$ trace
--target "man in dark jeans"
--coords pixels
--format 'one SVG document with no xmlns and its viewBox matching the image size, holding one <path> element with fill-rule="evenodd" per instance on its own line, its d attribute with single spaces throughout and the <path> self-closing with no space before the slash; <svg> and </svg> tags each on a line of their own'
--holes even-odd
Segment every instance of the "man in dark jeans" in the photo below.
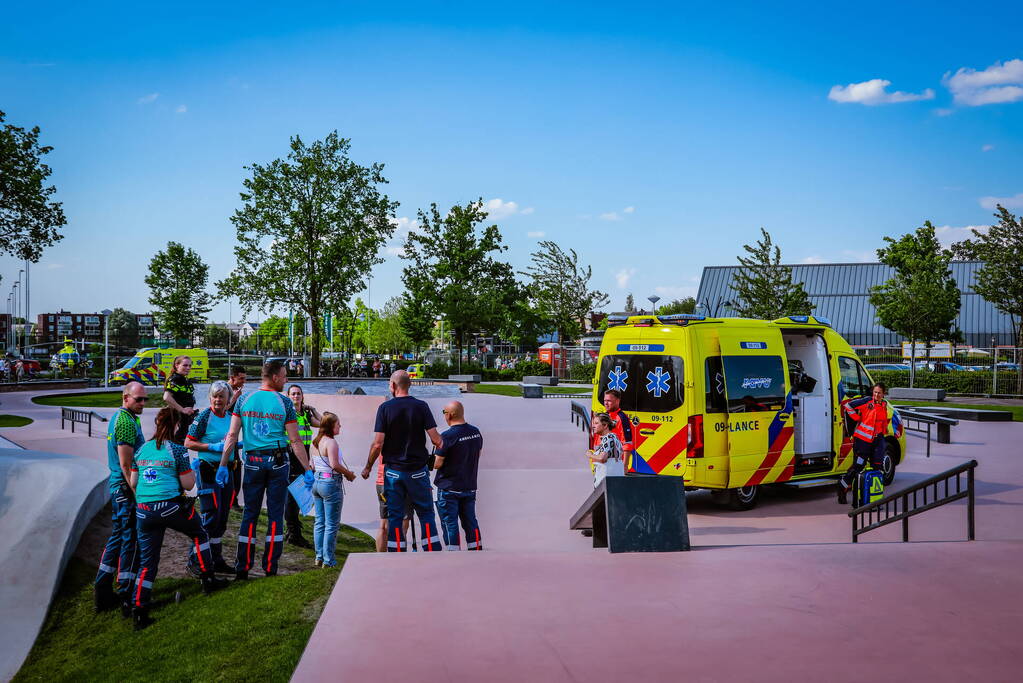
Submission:
<svg viewBox="0 0 1023 683">
<path fill-rule="evenodd" d="M 482 550 L 481 534 L 475 511 L 478 465 L 483 443 L 482 435 L 479 429 L 465 421 L 463 403 L 451 400 L 442 411 L 449 428 L 442 434 L 443 446 L 437 453 L 436 466 L 437 507 L 444 533 L 445 550 L 454 551 L 460 550 L 459 521 L 466 535 L 466 549 L 472 551 Z"/>
<path fill-rule="evenodd" d="M 428 466 L 429 454 L 426 448 L 424 434 L 428 435 L 435 448 L 441 447 L 442 441 L 429 407 L 426 403 L 409 395 L 410 379 L 406 371 L 400 370 L 391 375 L 390 388 L 393 398 L 381 404 L 376 414 L 375 436 L 362 477 L 368 480 L 376 458 L 382 454 L 384 465 L 384 491 L 388 513 L 387 552 L 403 552 L 407 550 L 402 524 L 405 514 L 406 499 L 410 499 L 420 520 L 422 531 L 422 544 L 425 551 L 438 551 L 442 549 L 434 511 Z"/>
</svg>

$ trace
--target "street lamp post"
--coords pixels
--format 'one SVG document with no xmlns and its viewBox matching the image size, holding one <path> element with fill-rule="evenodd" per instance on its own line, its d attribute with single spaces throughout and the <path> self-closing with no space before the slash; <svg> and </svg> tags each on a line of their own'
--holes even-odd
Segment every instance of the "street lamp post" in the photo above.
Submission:
<svg viewBox="0 0 1023 683">
<path fill-rule="evenodd" d="M 19 279 L 13 284 L 14 314 L 14 318 L 12 322 L 12 330 L 14 330 L 12 346 L 15 354 L 17 354 L 17 345 L 18 337 L 15 325 L 20 312 L 20 300 L 19 296 L 20 276 L 21 271 L 19 271 Z"/>
<path fill-rule="evenodd" d="M 24 325 L 24 354 L 27 359 L 30 343 L 30 329 L 28 321 L 30 301 L 29 294 L 29 262 L 26 258 L 25 263 L 25 298 Z"/>
<path fill-rule="evenodd" d="M 100 311 L 104 317 L 104 387 L 109 387 L 109 318 L 113 311 L 106 309 Z"/>
</svg>

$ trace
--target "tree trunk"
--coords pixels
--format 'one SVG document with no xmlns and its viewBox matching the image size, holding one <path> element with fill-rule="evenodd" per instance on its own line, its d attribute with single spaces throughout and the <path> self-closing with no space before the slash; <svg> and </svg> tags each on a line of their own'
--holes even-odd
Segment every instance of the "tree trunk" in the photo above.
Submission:
<svg viewBox="0 0 1023 683">
<path fill-rule="evenodd" d="M 310 377 L 319 377 L 320 365 L 321 332 L 318 312 L 308 312 L 311 323 L 311 358 Z"/>
<path fill-rule="evenodd" d="M 915 354 L 916 344 L 915 333 L 911 340 L 910 374 L 910 388 L 914 387 L 916 365 Z"/>
</svg>

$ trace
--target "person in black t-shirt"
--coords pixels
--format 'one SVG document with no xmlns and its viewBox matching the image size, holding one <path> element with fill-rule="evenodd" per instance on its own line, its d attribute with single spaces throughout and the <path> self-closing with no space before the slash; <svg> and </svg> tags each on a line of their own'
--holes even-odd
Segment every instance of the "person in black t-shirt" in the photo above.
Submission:
<svg viewBox="0 0 1023 683">
<path fill-rule="evenodd" d="M 378 406 L 375 424 L 375 436 L 362 477 L 368 480 L 376 458 L 382 454 L 384 466 L 384 492 L 388 513 L 387 552 L 404 552 L 406 547 L 402 525 L 405 514 L 405 500 L 410 499 L 420 521 L 422 529 L 422 543 L 426 551 L 442 550 L 434 512 L 428 466 L 429 454 L 426 448 L 424 434 L 428 435 L 435 448 L 440 448 L 442 441 L 429 407 L 426 403 L 409 395 L 410 379 L 406 371 L 400 369 L 390 377 L 390 389 L 394 397 Z"/>
<path fill-rule="evenodd" d="M 437 488 L 437 507 L 444 533 L 444 542 L 447 550 L 460 550 L 459 521 L 465 533 L 467 550 L 482 550 L 481 535 L 475 511 L 478 465 L 483 443 L 482 435 L 479 429 L 465 421 L 463 404 L 458 401 L 451 401 L 443 410 L 444 418 L 449 427 L 442 435 L 443 446 L 437 451 L 435 484 Z"/>
<path fill-rule="evenodd" d="M 166 404 L 178 413 L 177 426 L 174 436 L 174 442 L 183 445 L 190 426 L 197 412 L 195 407 L 194 386 L 191 380 L 187 378 L 192 366 L 192 358 L 182 355 L 175 358 L 173 364 L 173 371 L 166 383 L 163 398 Z"/>
</svg>

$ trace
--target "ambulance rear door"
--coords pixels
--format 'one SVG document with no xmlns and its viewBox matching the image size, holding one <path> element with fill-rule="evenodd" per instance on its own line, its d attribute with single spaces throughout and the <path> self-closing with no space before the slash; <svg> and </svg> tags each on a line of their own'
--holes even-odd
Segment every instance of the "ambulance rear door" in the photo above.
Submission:
<svg viewBox="0 0 1023 683">
<path fill-rule="evenodd" d="M 742 326 L 722 325 L 718 330 L 726 396 L 729 467 L 728 488 L 737 488 L 791 479 L 794 465 L 792 407 L 785 353 L 779 328 L 772 326 Z"/>
</svg>

